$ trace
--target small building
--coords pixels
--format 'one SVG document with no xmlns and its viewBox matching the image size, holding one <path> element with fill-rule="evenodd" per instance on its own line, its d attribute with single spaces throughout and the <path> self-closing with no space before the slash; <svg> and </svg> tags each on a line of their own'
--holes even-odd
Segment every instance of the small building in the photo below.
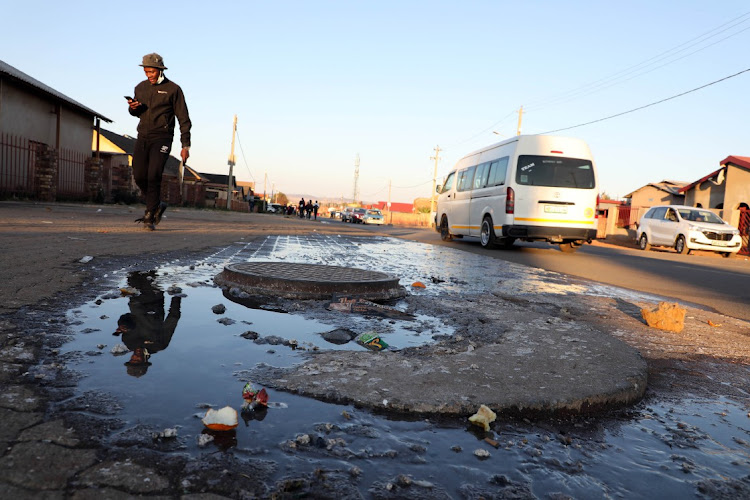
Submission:
<svg viewBox="0 0 750 500">
<path fill-rule="evenodd" d="M 205 196 L 205 203 L 207 207 L 226 208 L 227 200 L 227 193 L 229 188 L 230 182 L 229 176 L 224 174 L 218 174 L 197 172 L 197 175 L 206 183 Z M 243 188 L 239 187 L 236 178 L 233 174 L 231 180 L 231 186 L 232 192 L 230 197 L 232 210 L 243 211 L 248 211 L 248 203 L 243 199 L 244 193 Z"/>
<path fill-rule="evenodd" d="M 133 179 L 132 170 L 132 158 L 135 147 L 136 139 L 127 135 L 120 135 L 102 128 L 99 134 L 94 130 L 93 147 L 98 145 L 101 162 L 100 170 L 102 187 L 105 201 L 132 203 L 141 198 L 141 194 Z M 167 203 L 177 205 L 205 206 L 206 181 L 202 179 L 193 169 L 186 165 L 183 166 L 182 179 L 180 179 L 180 160 L 170 155 L 165 166 L 162 178 L 161 198 Z"/>
<path fill-rule="evenodd" d="M 740 211 L 750 209 L 750 157 L 731 155 L 720 162 L 720 168 L 699 179 L 692 183 L 685 185 L 681 190 L 685 197 L 684 204 L 697 207 L 715 209 L 724 220 L 737 227 L 740 225 Z"/>
<path fill-rule="evenodd" d="M 650 183 L 624 196 L 624 198 L 629 200 L 630 207 L 642 207 L 649 208 L 656 205 L 683 204 L 685 196 L 680 190 L 688 183 L 686 182 L 666 180 L 656 183 Z"/>
<path fill-rule="evenodd" d="M 112 122 L 108 118 L 63 94 L 4 62 L 0 60 L 0 192 L 50 201 L 54 201 L 61 197 L 71 199 L 87 199 L 98 193 L 98 165 L 92 161 L 91 132 L 98 128 L 101 121 Z"/>
</svg>

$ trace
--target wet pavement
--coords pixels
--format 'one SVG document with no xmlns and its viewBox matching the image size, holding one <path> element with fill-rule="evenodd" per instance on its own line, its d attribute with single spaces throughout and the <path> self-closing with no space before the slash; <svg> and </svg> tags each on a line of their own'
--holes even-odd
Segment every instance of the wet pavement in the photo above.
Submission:
<svg viewBox="0 0 750 500">
<path fill-rule="evenodd" d="M 0 419 L 0 498 L 128 498 L 140 495 L 175 498 L 284 498 L 306 496 L 324 498 L 599 498 L 604 497 L 737 498 L 750 497 L 750 326 L 745 322 L 689 306 L 684 330 L 680 335 L 650 329 L 640 320 L 640 308 L 660 299 L 536 269 L 479 260 L 455 248 L 405 245 L 389 239 L 358 238 L 359 227 L 206 211 L 174 210 L 155 233 L 145 236 L 132 227 L 132 207 L 1 204 L 5 247 L 0 326 Z M 279 260 L 337 264 L 393 272 L 407 285 L 418 279 L 427 285 L 393 306 L 416 314 L 415 321 L 348 315 L 345 327 L 358 334 L 375 326 L 401 354 L 441 346 L 466 350 L 498 335 L 588 329 L 604 332 L 636 348 L 648 361 L 649 377 L 645 399 L 629 407 L 588 416 L 500 416 L 486 433 L 460 417 L 416 417 L 349 404 L 336 404 L 269 387 L 270 409 L 245 415 L 238 428 L 200 447 L 198 439 L 207 434 L 199 420 L 207 405 L 240 407 L 242 386 L 268 367 L 291 368 L 314 352 L 380 356 L 391 352 L 372 352 L 351 341 L 321 335 L 342 325 L 324 303 L 266 302 L 213 289 L 211 276 L 229 262 L 272 257 Z M 146 368 L 126 365 L 133 352 L 116 356 L 109 350 L 124 337 L 112 335 L 121 315 L 141 310 L 149 317 L 158 315 L 161 292 L 164 324 L 174 324 L 177 298 L 180 312 L 174 331 L 163 329 Z M 148 307 L 118 290 L 142 279 L 158 284 Z M 486 308 L 504 309 L 508 318 L 493 329 L 487 327 Z M 176 438 L 153 437 L 167 429 L 176 429 Z M 461 393 L 446 391 L 445 400 Z"/>
<path fill-rule="evenodd" d="M 675 395 L 666 376 L 674 367 L 661 371 L 643 401 L 630 408 L 577 417 L 515 414 L 498 419 L 488 433 L 466 423 L 465 415 L 446 418 L 438 410 L 409 416 L 385 403 L 378 407 L 351 401 L 339 372 L 315 399 L 294 394 L 323 385 L 310 370 L 311 363 L 326 368 L 353 356 L 373 362 L 375 371 L 385 355 L 413 361 L 420 350 L 438 347 L 447 355 L 472 356 L 501 339 L 533 337 L 543 343 L 581 343 L 580 331 L 595 336 L 606 323 L 620 339 L 644 330 L 630 309 L 658 298 L 507 263 L 493 262 L 455 250 L 390 239 L 315 235 L 267 237 L 236 243 L 197 259 L 174 259 L 149 269 L 115 268 L 101 271 L 90 300 L 48 319 L 69 341 L 56 347 L 56 362 L 67 367 L 63 377 L 50 368 L 39 367 L 31 373 L 67 395 L 52 410 L 51 421 L 63 417 L 76 431 L 76 439 L 132 456 L 135 463 L 125 460 L 94 466 L 92 457 L 76 457 L 85 473 L 68 485 L 69 492 L 102 487 L 130 493 L 168 494 L 176 479 L 147 466 L 155 453 L 174 467 L 183 492 L 209 491 L 236 498 L 306 492 L 321 496 L 405 498 L 552 497 L 647 497 L 657 492 L 667 498 L 732 495 L 750 492 L 750 422 L 747 366 L 733 365 L 729 382 L 697 360 L 692 373 L 680 373 L 680 384 L 711 372 L 717 387 Z M 212 278 L 228 263 L 271 260 L 351 266 L 394 273 L 411 292 L 408 298 L 392 303 L 396 309 L 415 314 L 415 321 L 355 315 L 326 310 L 324 301 L 263 300 L 214 287 Z M 242 406 L 241 389 L 248 380 L 268 386 L 270 406 L 266 412 L 245 413 L 234 433 L 218 434 L 206 446 L 198 445 L 200 436 L 207 433 L 200 421 L 207 407 Z M 125 335 L 112 335 L 123 315 L 142 316 L 159 326 L 158 345 L 152 344 L 148 366 L 127 364 L 133 350 L 115 356 L 111 348 L 125 342 Z M 343 327 L 355 334 L 374 330 L 395 349 L 374 353 L 355 342 L 332 343 L 321 334 Z M 436 376 L 434 386 L 444 401 L 460 401 L 463 390 Z M 476 361 L 457 361 L 475 387 L 489 385 Z M 7 469 L 2 478 L 21 488 L 30 479 L 13 470 L 14 452 L 0 460 Z M 228 461 L 244 473 L 232 475 L 232 487 L 210 480 Z M 393 396 L 378 393 L 377 401 L 395 401 L 409 386 L 387 388 Z M 380 380 L 368 378 L 370 386 L 382 391 L 384 374 L 399 368 L 382 368 Z M 177 438 L 152 437 L 167 428 L 177 429 Z M 290 387 L 293 374 L 310 383 Z M 148 486 L 138 486 L 133 477 L 149 478 Z M 119 468 L 126 479 L 114 480 L 110 474 Z M 427 284 L 425 289 L 410 289 L 415 280 Z"/>
</svg>

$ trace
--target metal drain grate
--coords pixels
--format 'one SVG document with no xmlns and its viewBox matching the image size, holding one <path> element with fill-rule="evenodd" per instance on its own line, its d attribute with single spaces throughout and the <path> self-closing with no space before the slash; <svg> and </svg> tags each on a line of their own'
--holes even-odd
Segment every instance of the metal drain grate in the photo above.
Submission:
<svg viewBox="0 0 750 500">
<path fill-rule="evenodd" d="M 227 265 L 213 280 L 222 287 L 237 287 L 250 294 L 278 296 L 286 298 L 311 299 L 329 299 L 334 294 L 345 294 L 373 300 L 384 300 L 406 296 L 406 290 L 398 284 L 398 278 L 385 273 L 354 268 L 313 264 L 278 262 L 247 262 Z"/>
</svg>

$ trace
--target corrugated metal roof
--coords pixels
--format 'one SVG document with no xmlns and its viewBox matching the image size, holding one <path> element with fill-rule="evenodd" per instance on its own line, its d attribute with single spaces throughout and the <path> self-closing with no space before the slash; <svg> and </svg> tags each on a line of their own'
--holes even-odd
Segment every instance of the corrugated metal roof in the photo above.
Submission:
<svg viewBox="0 0 750 500">
<path fill-rule="evenodd" d="M 626 194 L 623 198 L 632 198 L 632 195 L 636 192 L 647 187 L 652 187 L 654 188 L 672 195 L 680 195 L 683 187 L 687 184 L 687 182 L 679 181 L 664 180 L 657 183 L 650 183 L 637 189 L 630 193 Z"/>
<path fill-rule="evenodd" d="M 111 124 L 112 120 L 55 90 L 5 62 L 0 59 L 0 76 L 6 76 L 11 79 L 31 87 L 48 95 L 54 99 L 66 103 L 74 108 L 78 109 L 101 119 Z"/>
</svg>

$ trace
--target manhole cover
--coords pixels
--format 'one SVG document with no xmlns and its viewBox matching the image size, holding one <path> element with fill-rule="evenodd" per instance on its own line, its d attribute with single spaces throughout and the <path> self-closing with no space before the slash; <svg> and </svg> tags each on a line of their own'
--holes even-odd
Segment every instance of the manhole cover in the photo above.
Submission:
<svg viewBox="0 0 750 500">
<path fill-rule="evenodd" d="M 384 300 L 402 297 L 406 295 L 405 289 L 399 285 L 397 278 L 381 272 L 346 267 L 299 263 L 275 262 L 247 262 L 227 265 L 214 279 L 217 284 L 223 287 L 237 287 L 248 293 L 303 299 L 328 299 L 334 294 L 352 295 L 372 300 Z"/>
</svg>

